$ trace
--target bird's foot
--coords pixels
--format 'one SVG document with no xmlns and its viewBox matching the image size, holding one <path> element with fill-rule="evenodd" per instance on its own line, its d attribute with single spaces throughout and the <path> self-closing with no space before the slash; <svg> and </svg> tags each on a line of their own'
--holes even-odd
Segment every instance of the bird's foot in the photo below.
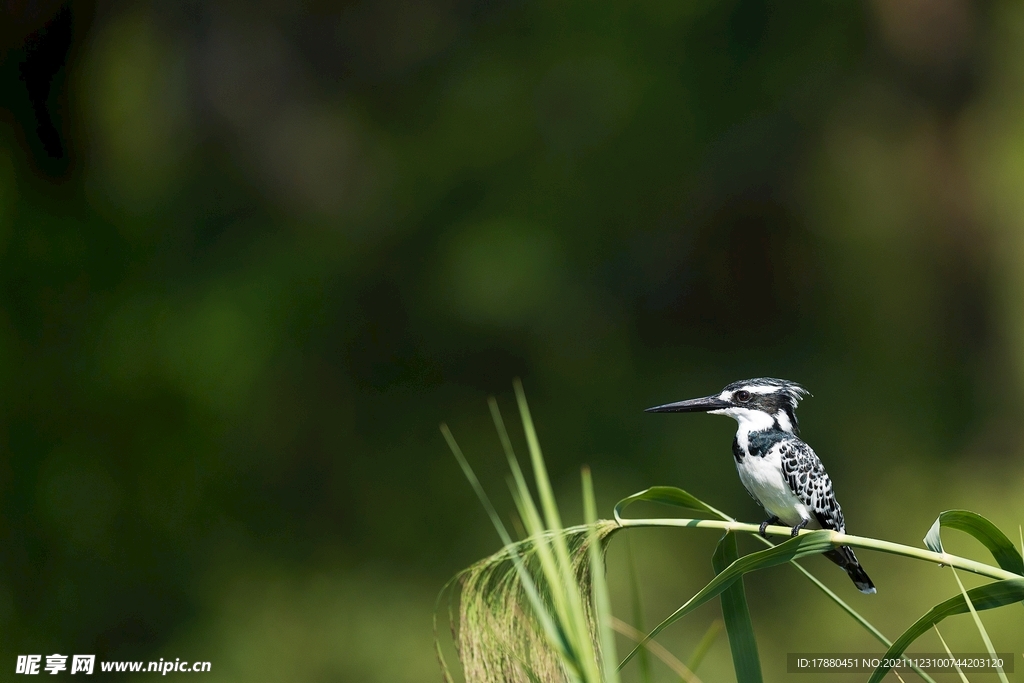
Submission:
<svg viewBox="0 0 1024 683">
<path fill-rule="evenodd" d="M 800 530 L 807 526 L 810 520 L 809 519 L 805 519 L 791 529 L 791 537 L 796 537 Z"/>
<path fill-rule="evenodd" d="M 763 538 L 767 538 L 766 531 L 767 526 L 776 524 L 780 521 L 777 517 L 772 517 L 762 522 L 759 527 L 759 533 Z"/>
</svg>

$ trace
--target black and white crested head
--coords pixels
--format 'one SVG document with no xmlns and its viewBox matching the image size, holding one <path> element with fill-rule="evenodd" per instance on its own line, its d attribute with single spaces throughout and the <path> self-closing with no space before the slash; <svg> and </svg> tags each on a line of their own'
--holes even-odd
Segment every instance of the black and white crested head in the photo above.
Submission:
<svg viewBox="0 0 1024 683">
<path fill-rule="evenodd" d="M 730 383 L 719 394 L 650 408 L 647 412 L 704 412 L 727 415 L 736 419 L 743 431 L 758 431 L 772 428 L 798 435 L 799 427 L 795 411 L 800 400 L 810 392 L 796 382 L 772 378 L 755 378 Z"/>
<path fill-rule="evenodd" d="M 799 401 L 811 393 L 796 382 L 773 378 L 754 378 L 731 383 L 724 388 L 720 396 L 733 404 L 733 408 L 714 412 L 735 417 L 743 410 L 755 410 L 772 416 L 779 429 L 795 434 L 800 433 L 796 412 Z"/>
</svg>

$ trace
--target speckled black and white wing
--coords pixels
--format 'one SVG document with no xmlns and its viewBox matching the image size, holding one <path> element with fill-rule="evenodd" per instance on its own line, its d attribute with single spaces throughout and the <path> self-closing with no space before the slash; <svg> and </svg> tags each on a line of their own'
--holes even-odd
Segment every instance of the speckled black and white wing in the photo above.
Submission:
<svg viewBox="0 0 1024 683">
<path fill-rule="evenodd" d="M 821 462 L 810 446 L 796 438 L 789 438 L 779 444 L 780 457 L 783 474 L 793 492 L 801 502 L 811 510 L 822 527 L 845 533 L 845 523 L 842 511 L 834 494 L 832 483 Z"/>
</svg>

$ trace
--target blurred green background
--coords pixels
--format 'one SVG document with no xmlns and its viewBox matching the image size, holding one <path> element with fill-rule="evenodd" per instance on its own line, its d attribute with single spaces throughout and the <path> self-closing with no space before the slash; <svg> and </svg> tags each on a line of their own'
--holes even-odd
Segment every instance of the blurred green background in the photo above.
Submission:
<svg viewBox="0 0 1024 683">
<path fill-rule="evenodd" d="M 762 516 L 738 483 L 729 448 L 734 423 L 719 417 L 644 415 L 646 406 L 711 393 L 732 380 L 767 374 L 803 382 L 815 395 L 800 410 L 804 434 L 831 472 L 851 531 L 917 545 L 940 510 L 967 507 L 988 516 L 1016 539 L 1024 514 L 1021 425 L 1024 365 L 1024 7 L 1009 1 L 936 0 L 799 3 L 707 0 L 612 3 L 444 0 L 357 2 L 69 2 L 9 0 L 0 25 L 0 662 L 13 668 L 16 653 L 96 653 L 100 659 L 209 659 L 208 681 L 437 681 L 430 619 L 437 590 L 457 570 L 498 548 L 498 540 L 436 429 L 446 419 L 504 512 L 505 469 L 484 400 L 494 393 L 512 421 L 511 379 L 522 376 L 567 517 L 579 519 L 579 465 L 593 466 L 604 516 L 617 498 L 654 484 L 677 485 L 748 521 Z M 747 580 L 767 680 L 784 680 L 786 651 L 877 651 L 873 641 L 793 571 L 776 567 Z M 893 638 L 934 603 L 957 592 L 952 575 L 924 564 L 862 552 L 879 594 L 860 597 L 843 574 L 819 557 L 805 563 Z M 710 578 L 714 532 L 634 531 L 650 626 Z M 684 660 L 717 611 L 712 604 L 667 631 L 662 642 Z M 1019 613 L 986 613 L 997 649 L 1022 651 Z M 954 650 L 979 652 L 984 646 L 967 616 L 942 629 Z M 706 682 L 732 679 L 727 645 L 721 637 L 700 672 Z M 620 542 L 615 541 L 610 568 L 618 613 L 629 617 Z M 985 555 L 968 541 L 950 538 L 950 550 Z M 930 635 L 918 651 L 942 648 Z"/>
</svg>

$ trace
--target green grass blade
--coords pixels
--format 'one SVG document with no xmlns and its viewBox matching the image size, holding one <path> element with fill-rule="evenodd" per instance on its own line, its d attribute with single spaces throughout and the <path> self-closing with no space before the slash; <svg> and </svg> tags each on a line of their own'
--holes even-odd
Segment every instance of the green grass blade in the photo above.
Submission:
<svg viewBox="0 0 1024 683">
<path fill-rule="evenodd" d="M 723 622 L 719 619 L 715 619 L 708 628 L 697 645 L 687 661 L 686 665 L 691 671 L 695 672 L 716 640 L 723 627 Z"/>
<path fill-rule="evenodd" d="M 626 548 L 628 563 L 633 619 L 633 626 L 642 633 L 646 631 L 642 599 L 637 569 L 630 539 L 626 537 Z M 650 661 L 647 648 L 638 653 L 638 661 L 640 677 L 640 683 L 651 683 Z"/>
<path fill-rule="evenodd" d="M 968 608 L 990 656 L 993 659 L 998 659 L 992 642 L 969 595 L 955 570 L 951 568 L 958 585 Z M 1002 683 L 1008 683 L 1008 680 L 1001 667 L 997 667 L 997 672 Z"/>
<path fill-rule="evenodd" d="M 543 574 L 546 578 L 553 608 L 563 629 L 568 622 L 572 622 L 573 604 L 568 592 L 575 592 L 575 582 L 566 583 L 562 578 L 562 571 L 551 544 L 546 539 L 546 528 L 534 501 L 529 488 L 519 464 L 510 440 L 496 400 L 492 396 L 488 402 L 493 421 L 513 478 L 512 494 L 522 522 L 528 536 L 536 538 L 536 550 Z M 566 641 L 565 646 L 572 654 L 571 658 L 572 665 L 578 667 L 578 660 L 587 655 L 575 652 L 572 642 L 577 640 L 570 635 L 562 633 Z"/>
<path fill-rule="evenodd" d="M 943 527 L 954 529 L 968 533 L 984 545 L 989 550 L 1000 567 L 1015 574 L 1024 575 L 1024 559 L 1006 535 L 988 519 L 976 513 L 966 510 L 949 510 L 941 513 L 935 521 L 924 539 L 925 545 L 935 552 L 944 553 L 940 532 Z"/>
<path fill-rule="evenodd" d="M 549 529 L 562 529 L 562 523 L 548 475 L 540 446 L 521 382 L 516 379 L 514 386 L 517 401 L 532 463 L 538 493 L 544 512 L 547 525 Z"/>
<path fill-rule="evenodd" d="M 933 629 L 934 629 L 947 654 L 951 659 L 962 682 L 963 683 L 969 683 L 969 681 L 959 666 L 957 658 L 954 657 L 951 651 L 938 628 L 937 625 L 933 625 Z"/>
<path fill-rule="evenodd" d="M 610 599 L 606 580 L 602 546 L 596 530 L 597 516 L 596 503 L 590 469 L 585 466 L 581 472 L 585 522 L 591 529 L 589 548 L 590 559 L 594 614 L 600 646 L 600 657 L 603 683 L 619 683 L 619 674 L 616 664 L 617 659 L 614 633 L 611 626 L 612 617 Z"/>
<path fill-rule="evenodd" d="M 970 610 L 965 600 L 965 595 L 957 595 L 935 606 L 904 632 L 887 651 L 883 659 L 901 656 L 914 641 L 933 626 L 949 616 L 966 613 Z M 974 609 L 978 611 L 996 608 L 1024 600 L 1024 578 L 1019 579 L 1004 579 L 965 591 Z M 890 670 L 886 667 L 879 666 L 871 676 L 868 683 L 879 683 Z"/>
<path fill-rule="evenodd" d="M 519 470 L 518 461 L 509 437 L 496 399 L 493 396 L 488 398 L 488 405 L 502 448 L 511 467 L 514 463 L 514 470 Z"/>
<path fill-rule="evenodd" d="M 640 501 L 648 501 L 703 512 L 714 515 L 723 520 L 734 521 L 731 517 L 709 505 L 685 491 L 676 487 L 666 486 L 655 486 L 632 495 L 622 500 L 615 506 L 614 512 L 616 521 L 622 521 L 621 513 L 631 504 Z"/>
<path fill-rule="evenodd" d="M 526 510 L 520 510 L 520 519 L 523 520 L 525 530 L 528 524 L 536 532 L 543 530 L 544 526 L 515 453 L 497 402 L 494 397 L 489 397 L 488 402 L 493 422 L 513 478 L 512 492 L 519 495 Z"/>
<path fill-rule="evenodd" d="M 723 617 L 730 644 L 735 672 L 738 683 L 762 683 L 762 676 L 756 640 L 747 602 L 742 577 L 723 591 L 720 596 Z M 720 574 L 739 559 L 735 533 L 730 531 L 723 536 L 714 553 L 712 561 L 716 574 Z"/>
<path fill-rule="evenodd" d="M 563 630 L 567 651 L 571 653 L 567 663 L 584 679 L 591 679 L 600 675 L 596 664 L 597 654 L 593 649 L 586 613 L 580 600 L 576 577 L 572 570 L 567 547 L 562 561 L 559 556 L 558 545 L 565 546 L 564 534 L 552 532 L 541 517 L 516 457 L 496 400 L 491 397 L 488 401 L 493 421 L 513 476 L 512 494 L 528 534 L 537 540 L 536 551 L 552 601 L 557 621 Z M 547 476 L 545 465 L 539 451 L 531 444 L 531 455 L 538 454 L 533 460 L 534 470 L 538 475 L 538 489 L 543 492 Z M 528 434 L 533 432 L 528 410 L 523 417 Z M 556 520 L 560 523 L 552 492 L 550 497 Z M 522 397 L 521 410 L 525 405 L 525 397 Z M 545 488 L 550 494 L 550 485 Z"/>
<path fill-rule="evenodd" d="M 580 674 L 585 680 L 600 680 L 600 673 L 580 592 L 575 589 L 576 582 L 565 537 L 562 533 L 562 522 L 532 419 L 521 382 L 517 379 L 514 383 L 514 388 L 533 469 L 537 490 L 555 557 L 557 574 L 565 588 L 563 593 L 568 605 L 562 614 L 563 624 L 578 651 L 577 663 L 581 667 Z M 553 582 L 557 579 L 554 573 L 548 579 Z"/>
<path fill-rule="evenodd" d="M 482 486 L 457 443 L 447 424 L 441 423 L 440 429 L 444 438 L 466 477 L 492 522 L 505 546 L 513 546 L 514 544 L 501 519 Z"/>
<path fill-rule="evenodd" d="M 748 572 L 785 563 L 808 555 L 819 554 L 833 547 L 831 540 L 833 532 L 821 530 L 803 533 L 777 546 L 740 557 L 719 574 L 708 584 L 650 632 L 645 641 L 654 637 L 668 626 L 706 602 L 718 596 L 740 577 Z M 637 652 L 643 642 L 629 653 L 619 666 L 620 670 Z"/>
<path fill-rule="evenodd" d="M 555 623 L 558 629 L 567 662 L 573 669 L 578 670 L 580 658 L 586 656 L 577 651 L 571 628 L 566 627 L 567 621 L 571 620 L 571 607 L 567 592 L 570 588 L 563 579 L 562 574 L 551 548 L 551 540 L 536 510 L 528 489 L 512 485 L 511 492 L 516 506 L 520 513 L 527 535 L 527 540 L 531 541 L 539 563 L 547 595 L 550 599 Z"/>
</svg>

